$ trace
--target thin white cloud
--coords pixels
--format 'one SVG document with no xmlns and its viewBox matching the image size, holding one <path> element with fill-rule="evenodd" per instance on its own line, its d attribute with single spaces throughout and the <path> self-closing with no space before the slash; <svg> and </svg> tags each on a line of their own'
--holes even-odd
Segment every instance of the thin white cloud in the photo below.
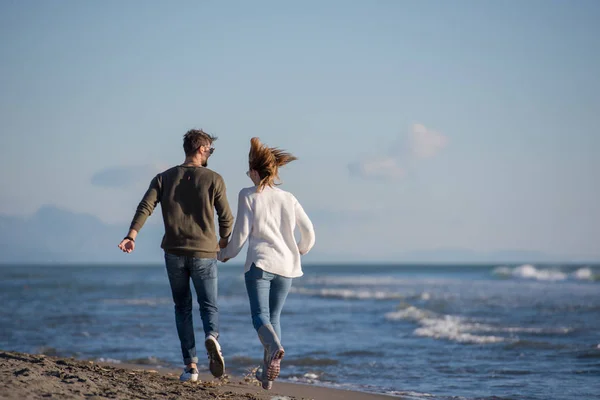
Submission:
<svg viewBox="0 0 600 400">
<path fill-rule="evenodd" d="M 418 158 L 430 158 L 436 155 L 447 145 L 448 141 L 447 137 L 437 132 L 427 129 L 423 124 L 413 124 L 410 133 L 410 144 L 411 154 Z"/>
<path fill-rule="evenodd" d="M 401 137 L 389 147 L 393 148 L 387 154 L 381 157 L 372 157 L 349 164 L 348 168 L 351 175 L 367 179 L 384 180 L 396 180 L 400 179 L 406 175 L 408 169 L 407 165 L 412 164 L 412 160 L 425 159 L 435 157 L 448 143 L 448 138 L 442 134 L 432 130 L 428 129 L 422 124 L 415 123 L 411 127 L 407 135 Z"/>
<path fill-rule="evenodd" d="M 349 165 L 350 172 L 354 175 L 366 178 L 389 180 L 392 180 L 402 178 L 405 174 L 405 169 L 400 166 L 395 158 L 391 157 L 387 157 L 383 158 L 374 158 L 363 161 L 353 163 Z"/>
</svg>

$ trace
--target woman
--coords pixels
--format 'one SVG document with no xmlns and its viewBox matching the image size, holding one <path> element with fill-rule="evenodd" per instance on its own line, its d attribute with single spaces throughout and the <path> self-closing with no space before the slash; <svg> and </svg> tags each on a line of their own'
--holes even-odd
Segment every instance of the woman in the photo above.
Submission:
<svg viewBox="0 0 600 400">
<path fill-rule="evenodd" d="M 293 155 L 276 148 L 271 148 L 261 143 L 258 138 L 252 138 L 249 156 L 249 170 L 247 174 L 255 185 L 241 190 L 238 197 L 238 208 L 236 221 L 230 242 L 219 254 L 219 260 L 225 262 L 239 253 L 246 241 L 248 241 L 248 250 L 245 265 L 245 279 L 250 305 L 253 324 L 264 347 L 263 367 L 257 371 L 256 376 L 264 389 L 270 389 L 280 370 L 280 362 L 285 352 L 281 342 L 280 314 L 294 278 L 302 276 L 300 256 L 306 254 L 314 246 L 315 238 L 312 223 L 295 197 L 291 193 L 275 188 L 279 168 L 296 159 Z M 296 243 L 294 233 L 295 227 L 299 227 L 300 241 Z"/>
</svg>

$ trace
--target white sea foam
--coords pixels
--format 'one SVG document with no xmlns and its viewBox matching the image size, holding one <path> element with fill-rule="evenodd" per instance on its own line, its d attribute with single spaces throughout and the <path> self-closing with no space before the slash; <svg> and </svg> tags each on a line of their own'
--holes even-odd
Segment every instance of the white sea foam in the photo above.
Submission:
<svg viewBox="0 0 600 400">
<path fill-rule="evenodd" d="M 581 280 L 595 280 L 595 277 L 592 271 L 589 267 L 583 267 L 574 272 L 573 272 L 572 276 L 574 279 Z"/>
<path fill-rule="evenodd" d="M 409 307 L 399 310 L 392 312 L 390 312 L 385 315 L 386 319 L 391 320 L 409 320 L 417 322 L 422 321 L 429 318 L 435 318 L 437 314 L 430 311 L 424 310 L 413 306 L 409 306 Z"/>
<path fill-rule="evenodd" d="M 567 274 L 557 270 L 546 269 L 542 269 L 538 270 L 532 265 L 527 264 L 515 268 L 512 272 L 513 276 L 524 278 L 530 278 L 538 280 L 558 281 L 567 279 Z"/>
<path fill-rule="evenodd" d="M 530 264 L 526 264 L 519 266 L 512 269 L 505 266 L 498 267 L 492 272 L 496 275 L 507 277 L 511 277 L 523 279 L 530 279 L 544 281 L 562 281 L 567 279 L 568 275 L 560 270 L 552 269 L 538 269 L 534 266 Z"/>
<path fill-rule="evenodd" d="M 314 384 L 312 383 L 321 383 L 319 380 L 319 375 L 315 373 L 311 372 L 308 372 L 301 376 L 292 376 L 286 379 L 293 382 L 308 383 Z"/>
<path fill-rule="evenodd" d="M 430 337 L 438 339 L 446 339 L 462 343 L 476 343 L 478 344 L 504 342 L 504 338 L 496 336 L 490 336 L 476 335 L 469 333 L 478 329 L 473 329 L 473 325 L 466 322 L 464 318 L 456 316 L 447 315 L 440 318 L 430 318 L 420 321 L 422 326 L 413 332 L 418 336 Z"/>
<path fill-rule="evenodd" d="M 441 315 L 431 311 L 422 309 L 413 306 L 409 306 L 403 309 L 388 313 L 384 316 L 389 320 L 407 320 L 415 322 L 420 325 L 413 333 L 418 336 L 429 337 L 437 339 L 444 339 L 462 343 L 471 343 L 482 344 L 504 342 L 507 338 L 497 335 L 504 333 L 540 333 L 567 334 L 573 330 L 565 327 L 553 328 L 500 327 L 497 327 L 469 320 L 465 317 L 450 315 Z M 478 333 L 487 333 L 487 335 L 481 335 Z"/>
<path fill-rule="evenodd" d="M 539 269 L 530 264 L 526 264 L 513 268 L 505 266 L 499 266 L 493 270 L 493 274 L 501 277 L 510 278 L 535 280 L 544 281 L 564 281 L 570 279 L 586 281 L 593 281 L 598 279 L 599 277 L 595 275 L 592 269 L 588 267 L 583 267 L 569 274 L 560 270 L 555 268 L 545 269 Z"/>
<path fill-rule="evenodd" d="M 572 328 L 566 327 L 539 328 L 535 327 L 512 327 L 494 326 L 470 320 L 464 317 L 459 316 L 438 314 L 432 311 L 427 310 L 412 306 L 407 307 L 396 311 L 385 314 L 385 318 L 392 321 L 399 320 L 406 320 L 415 322 L 420 325 L 413 333 L 418 336 L 429 337 L 437 339 L 444 339 L 462 343 L 474 343 L 478 344 L 497 343 L 512 339 L 500 336 L 498 334 L 530 333 L 545 334 L 556 334 L 560 335 L 567 334 L 572 331 Z M 483 333 L 487 335 L 479 335 Z"/>
<path fill-rule="evenodd" d="M 378 291 L 362 290 L 340 289 L 312 289 L 300 287 L 291 287 L 290 292 L 304 295 L 328 298 L 351 299 L 374 299 L 379 300 L 398 299 L 402 299 L 406 296 L 396 292 Z"/>
<path fill-rule="evenodd" d="M 563 334 L 567 334 L 573 331 L 573 328 L 566 327 L 546 328 L 537 328 L 515 327 L 497 327 L 486 325 L 481 324 L 476 324 L 475 330 L 482 332 L 494 332 L 517 333 L 524 333 L 547 334 L 555 334 L 559 335 Z"/>
<path fill-rule="evenodd" d="M 407 400 L 426 398 L 435 397 L 433 394 L 425 393 L 420 393 L 412 391 L 388 391 L 384 393 L 387 395 L 396 396 L 397 396 Z"/>
<path fill-rule="evenodd" d="M 104 358 L 102 357 L 97 359 L 97 362 L 107 363 L 114 364 L 120 364 L 121 362 L 120 360 L 109 358 Z"/>
</svg>

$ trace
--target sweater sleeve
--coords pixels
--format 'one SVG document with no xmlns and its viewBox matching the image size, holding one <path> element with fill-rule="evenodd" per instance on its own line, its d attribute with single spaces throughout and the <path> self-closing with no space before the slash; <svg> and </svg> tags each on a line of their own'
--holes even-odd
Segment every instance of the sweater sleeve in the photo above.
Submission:
<svg viewBox="0 0 600 400">
<path fill-rule="evenodd" d="M 315 234 L 312 222 L 311 221 L 298 201 L 295 201 L 295 210 L 297 227 L 299 228 L 300 236 L 300 240 L 298 244 L 298 248 L 301 255 L 305 255 L 311 250 L 315 243 Z"/>
<path fill-rule="evenodd" d="M 253 211 L 248 196 L 245 195 L 244 190 L 239 192 L 238 201 L 238 206 L 236 219 L 231 239 L 226 248 L 220 250 L 218 258 L 221 260 L 233 258 L 237 256 L 245 244 L 252 229 Z"/>
<path fill-rule="evenodd" d="M 161 184 L 160 175 L 156 175 L 152 180 L 147 191 L 138 206 L 135 214 L 130 226 L 130 229 L 138 231 L 142 228 L 146 220 L 153 212 L 160 200 Z"/>
<path fill-rule="evenodd" d="M 215 184 L 215 208 L 218 216 L 219 234 L 220 238 L 228 238 L 231 234 L 233 223 L 233 216 L 226 195 L 226 186 L 220 175 Z"/>
</svg>

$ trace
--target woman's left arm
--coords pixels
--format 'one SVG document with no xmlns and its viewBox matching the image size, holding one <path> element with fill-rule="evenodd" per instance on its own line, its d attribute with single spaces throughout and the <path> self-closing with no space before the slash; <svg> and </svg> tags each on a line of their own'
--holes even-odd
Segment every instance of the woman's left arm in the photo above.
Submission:
<svg viewBox="0 0 600 400">
<path fill-rule="evenodd" d="M 296 199 L 295 204 L 295 208 L 296 222 L 300 232 L 300 240 L 298 244 L 298 248 L 301 255 L 305 255 L 311 250 L 315 243 L 315 234 L 312 222 L 311 221 L 298 201 Z"/>
</svg>

